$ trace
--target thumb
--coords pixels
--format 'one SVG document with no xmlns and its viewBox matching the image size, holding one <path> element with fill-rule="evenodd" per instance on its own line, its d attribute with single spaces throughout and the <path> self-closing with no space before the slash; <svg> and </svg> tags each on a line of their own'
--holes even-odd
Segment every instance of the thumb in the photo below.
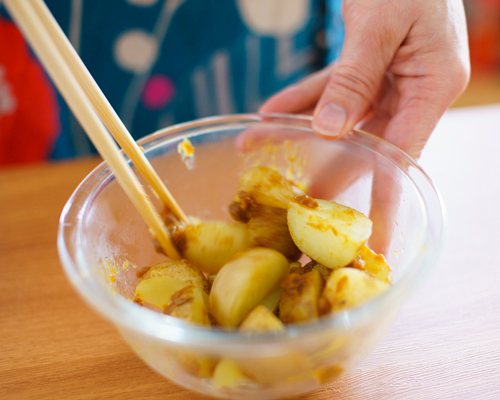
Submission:
<svg viewBox="0 0 500 400">
<path fill-rule="evenodd" d="M 328 138 L 339 138 L 344 136 L 371 111 L 371 106 L 376 99 L 383 81 L 386 72 L 395 54 L 405 37 L 405 33 L 398 34 L 399 29 L 386 21 L 374 22 L 372 13 L 365 9 L 361 18 L 357 15 L 350 17 L 354 13 L 359 13 L 358 8 L 354 9 L 352 5 L 344 17 L 346 30 L 344 45 L 341 56 L 337 64 L 333 68 L 329 80 L 315 109 L 313 116 L 313 129 L 320 136 Z M 390 15 L 378 13 L 380 19 L 390 19 Z M 355 20 L 355 24 L 349 22 Z M 376 28 L 381 26 L 385 28 Z"/>
</svg>

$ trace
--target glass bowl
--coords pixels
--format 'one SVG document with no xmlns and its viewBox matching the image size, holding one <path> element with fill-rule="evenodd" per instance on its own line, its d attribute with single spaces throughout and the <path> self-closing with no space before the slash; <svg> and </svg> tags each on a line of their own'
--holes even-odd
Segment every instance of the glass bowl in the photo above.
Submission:
<svg viewBox="0 0 500 400">
<path fill-rule="evenodd" d="M 438 193 L 428 176 L 412 159 L 395 147 L 370 134 L 355 130 L 342 140 L 326 141 L 313 135 L 310 117 L 273 114 L 269 115 L 246 114 L 207 118 L 174 126 L 158 131 L 139 141 L 146 156 L 186 213 L 204 219 L 231 219 L 227 210 L 236 193 L 239 177 L 246 168 L 255 164 L 273 166 L 309 190 L 313 197 L 335 200 L 372 216 L 374 229 L 369 245 L 384 253 L 392 268 L 393 283 L 389 290 L 358 307 L 320 318 L 317 322 L 290 325 L 284 333 L 244 334 L 195 325 L 144 308 L 132 301 L 137 269 L 164 261 L 165 257 L 157 251 L 146 226 L 104 162 L 80 184 L 67 203 L 61 215 L 58 236 L 58 250 L 65 273 L 76 290 L 91 307 L 115 325 L 131 348 L 153 369 L 178 384 L 198 392 L 222 398 L 249 398 L 270 399 L 298 395 L 330 383 L 354 368 L 376 347 L 391 324 L 403 302 L 435 263 L 442 245 L 444 210 Z M 215 383 L 211 376 L 218 363 L 227 359 L 246 377 L 227 384 Z M 187 136 L 195 148 L 194 166 L 179 156 L 177 147 Z M 149 193 L 156 206 L 160 207 L 154 193 Z"/>
</svg>

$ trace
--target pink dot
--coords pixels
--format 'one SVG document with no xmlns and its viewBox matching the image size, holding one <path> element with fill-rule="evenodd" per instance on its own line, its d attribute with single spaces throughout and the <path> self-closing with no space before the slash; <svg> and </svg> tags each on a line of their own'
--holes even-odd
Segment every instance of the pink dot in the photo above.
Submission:
<svg viewBox="0 0 500 400">
<path fill-rule="evenodd" d="M 167 105 L 175 96 L 175 85 L 169 77 L 161 74 L 157 74 L 152 76 L 147 82 L 143 90 L 142 101 L 145 107 L 154 110 L 160 109 Z"/>
</svg>

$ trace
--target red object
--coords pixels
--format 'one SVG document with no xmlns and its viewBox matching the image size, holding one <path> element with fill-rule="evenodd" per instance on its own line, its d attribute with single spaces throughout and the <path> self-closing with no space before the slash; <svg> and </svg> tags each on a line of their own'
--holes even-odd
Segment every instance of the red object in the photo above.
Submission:
<svg viewBox="0 0 500 400">
<path fill-rule="evenodd" d="M 32 56 L 22 35 L 15 25 L 0 17 L 0 166 L 10 164 L 32 162 L 43 160 L 49 156 L 60 130 L 59 117 L 59 109 L 54 89 L 37 60 Z"/>
<path fill-rule="evenodd" d="M 467 0 L 469 37 L 471 61 L 474 70 L 480 70 L 484 72 L 498 72 L 500 69 L 500 0 Z"/>
</svg>

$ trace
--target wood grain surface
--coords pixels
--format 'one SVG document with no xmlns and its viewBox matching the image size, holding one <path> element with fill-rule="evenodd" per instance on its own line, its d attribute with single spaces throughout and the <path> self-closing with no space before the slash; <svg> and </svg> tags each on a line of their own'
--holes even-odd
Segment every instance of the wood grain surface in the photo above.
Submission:
<svg viewBox="0 0 500 400">
<path fill-rule="evenodd" d="M 500 171 L 500 106 L 453 110 L 445 115 L 424 152 L 421 162 L 440 189 L 448 210 L 448 238 L 441 260 L 434 272 L 402 309 L 394 326 L 376 351 L 357 368 L 338 382 L 304 397 L 310 400 L 329 399 L 500 399 L 500 261 L 497 255 L 500 220 L 500 182 L 497 176 Z M 114 328 L 87 308 L 71 289 L 60 267 L 56 249 L 56 235 L 59 215 L 66 201 L 79 182 L 98 162 L 97 158 L 76 161 L 5 169 L 0 171 L 0 399 L 200 399 L 205 398 L 172 384 L 151 370 L 133 354 Z"/>
</svg>

